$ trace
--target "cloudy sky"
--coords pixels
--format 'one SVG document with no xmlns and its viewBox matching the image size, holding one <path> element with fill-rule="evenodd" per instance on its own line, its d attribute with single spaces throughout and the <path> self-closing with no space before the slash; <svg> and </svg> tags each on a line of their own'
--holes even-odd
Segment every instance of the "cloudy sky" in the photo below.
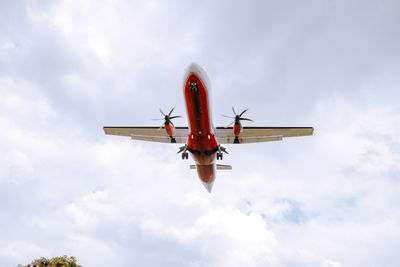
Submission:
<svg viewBox="0 0 400 267">
<path fill-rule="evenodd" d="M 73 255 L 84 266 L 398 266 L 400 241 L 400 92 L 400 5 L 398 0 L 360 1 L 335 0 L 279 1 L 91 1 L 3 1 L 0 7 L 0 266 L 13 266 L 30 263 L 34 258 Z M 207 72 L 212 84 L 212 104 L 215 126 L 225 126 L 231 122 L 220 114 L 230 114 L 232 105 L 238 110 L 249 108 L 248 116 L 259 126 L 314 126 L 315 134 L 311 137 L 286 139 L 282 142 L 229 146 L 223 163 L 233 165 L 233 171 L 218 171 L 212 194 L 207 192 L 189 166 L 192 161 L 182 161 L 176 153 L 179 146 L 135 141 L 123 137 L 105 136 L 102 126 L 154 125 L 152 119 L 160 116 L 158 107 L 166 111 L 176 105 L 176 114 L 185 115 L 182 87 L 183 70 L 192 62 L 198 62 Z M 176 125 L 188 125 L 185 118 L 176 121 Z"/>
</svg>

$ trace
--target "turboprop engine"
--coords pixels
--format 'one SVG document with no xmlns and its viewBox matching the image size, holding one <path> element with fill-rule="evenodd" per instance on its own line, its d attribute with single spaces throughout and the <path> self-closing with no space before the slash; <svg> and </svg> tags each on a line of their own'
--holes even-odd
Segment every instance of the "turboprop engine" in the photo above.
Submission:
<svg viewBox="0 0 400 267">
<path fill-rule="evenodd" d="M 164 114 L 164 112 L 160 109 L 159 108 L 160 113 L 164 116 L 164 118 L 158 119 L 153 119 L 156 120 L 164 120 L 164 123 L 160 126 L 159 130 L 160 129 L 164 128 L 167 134 L 171 139 L 171 143 L 176 143 L 176 141 L 174 137 L 173 138 L 174 127 L 175 127 L 171 119 L 180 118 L 183 116 L 171 116 L 172 113 L 175 108 L 176 107 L 173 107 L 168 114 Z"/>
<path fill-rule="evenodd" d="M 231 118 L 234 119 L 227 127 L 231 126 L 233 123 L 233 132 L 235 137 L 234 142 L 235 143 L 239 143 L 239 136 L 242 129 L 241 121 L 243 120 L 252 121 L 252 122 L 254 121 L 248 118 L 243 118 L 242 115 L 249 109 L 246 109 L 239 114 L 236 113 L 234 107 L 232 107 L 232 110 L 235 116 L 234 117 L 230 116 L 222 115 L 225 117 Z"/>
</svg>

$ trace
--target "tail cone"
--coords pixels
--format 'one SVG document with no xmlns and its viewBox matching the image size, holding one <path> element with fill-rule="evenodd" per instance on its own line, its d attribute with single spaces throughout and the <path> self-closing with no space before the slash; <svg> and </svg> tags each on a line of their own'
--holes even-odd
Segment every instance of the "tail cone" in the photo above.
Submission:
<svg viewBox="0 0 400 267">
<path fill-rule="evenodd" d="M 214 181 L 207 183 L 202 181 L 202 183 L 209 193 L 211 193 L 214 182 Z"/>
</svg>

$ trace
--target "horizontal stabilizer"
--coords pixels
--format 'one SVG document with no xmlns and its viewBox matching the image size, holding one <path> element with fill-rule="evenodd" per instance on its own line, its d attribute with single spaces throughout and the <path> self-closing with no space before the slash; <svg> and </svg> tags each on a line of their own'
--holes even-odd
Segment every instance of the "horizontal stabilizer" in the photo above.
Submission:
<svg viewBox="0 0 400 267">
<path fill-rule="evenodd" d="M 217 164 L 217 166 L 216 164 L 217 170 L 232 170 L 232 166 L 230 165 Z"/>
<path fill-rule="evenodd" d="M 230 165 L 217 164 L 216 167 L 217 170 L 232 170 L 232 166 Z M 196 165 L 190 165 L 190 169 L 196 169 Z"/>
</svg>

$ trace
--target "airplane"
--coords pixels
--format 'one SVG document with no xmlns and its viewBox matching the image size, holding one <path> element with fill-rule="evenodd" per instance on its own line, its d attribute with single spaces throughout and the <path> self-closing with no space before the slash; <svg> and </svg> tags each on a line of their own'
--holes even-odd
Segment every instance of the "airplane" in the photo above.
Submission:
<svg viewBox="0 0 400 267">
<path fill-rule="evenodd" d="M 273 141 L 279 141 L 286 137 L 305 136 L 313 135 L 314 127 L 243 127 L 240 121 L 252 121 L 251 119 L 242 117 L 247 110 L 237 113 L 232 106 L 233 116 L 226 116 L 234 119 L 232 123 L 225 127 L 214 127 L 211 116 L 210 97 L 210 83 L 206 73 L 197 63 L 192 63 L 187 68 L 184 75 L 183 92 L 185 102 L 188 121 L 188 127 L 175 127 L 172 120 L 181 116 L 172 116 L 173 108 L 166 114 L 160 109 L 164 122 L 161 127 L 157 126 L 151 127 L 103 127 L 105 134 L 110 135 L 127 136 L 135 140 L 168 143 L 174 144 L 179 143 L 183 144 L 177 153 L 182 153 L 181 155 L 183 160 L 188 159 L 190 154 L 196 164 L 190 166 L 191 170 L 196 168 L 199 178 L 210 194 L 216 177 L 216 170 L 229 170 L 233 168 L 229 165 L 216 164 L 216 160 L 223 160 L 223 153 L 228 154 L 226 148 L 220 145 L 231 144 L 242 144 Z"/>
</svg>

